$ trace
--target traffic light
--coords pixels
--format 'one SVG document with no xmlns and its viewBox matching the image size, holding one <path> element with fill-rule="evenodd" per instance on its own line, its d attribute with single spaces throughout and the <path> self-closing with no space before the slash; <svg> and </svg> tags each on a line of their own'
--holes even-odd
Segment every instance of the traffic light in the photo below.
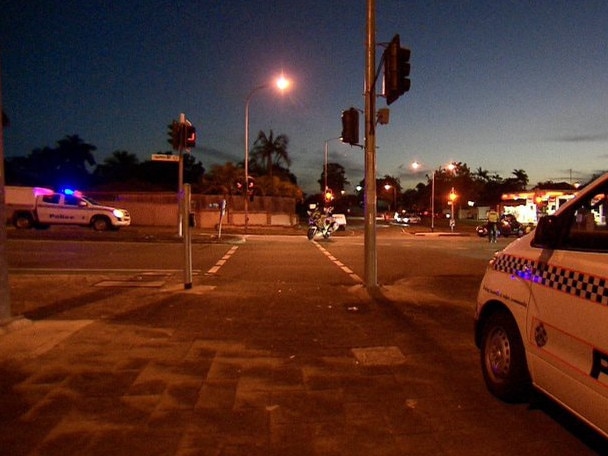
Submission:
<svg viewBox="0 0 608 456">
<path fill-rule="evenodd" d="M 389 120 L 390 112 L 388 108 L 382 108 L 377 110 L 377 123 L 381 125 L 385 125 L 389 123 Z"/>
<path fill-rule="evenodd" d="M 180 125 L 175 119 L 171 124 L 168 125 L 168 143 L 171 144 L 173 150 L 178 151 L 180 147 L 180 134 L 181 130 Z"/>
<path fill-rule="evenodd" d="M 187 120 L 185 124 L 174 120 L 168 127 L 168 142 L 170 143 L 174 151 L 182 151 L 185 149 L 190 149 L 196 147 L 196 128 Z"/>
<path fill-rule="evenodd" d="M 334 198 L 334 196 L 332 190 L 328 188 L 327 187 L 324 193 L 324 202 L 327 204 L 331 202 Z"/>
<path fill-rule="evenodd" d="M 410 63 L 409 63 L 411 52 L 409 49 L 400 47 L 400 38 L 398 34 L 393 37 L 384 53 L 384 86 L 387 103 L 389 105 L 406 92 L 410 90 L 411 82 L 408 77 L 410 73 Z"/>
<path fill-rule="evenodd" d="M 255 182 L 255 181 L 253 177 L 249 176 L 247 180 L 247 194 L 249 198 L 250 202 L 254 200 Z"/>
<path fill-rule="evenodd" d="M 342 122 L 342 133 L 340 138 L 342 142 L 347 143 L 351 145 L 357 145 L 359 142 L 359 113 L 356 109 L 351 107 L 350 109 L 343 111 L 341 116 Z"/>
<path fill-rule="evenodd" d="M 186 124 L 185 127 L 185 136 L 184 143 L 186 149 L 190 149 L 195 147 L 196 145 L 196 129 L 194 126 Z"/>
</svg>

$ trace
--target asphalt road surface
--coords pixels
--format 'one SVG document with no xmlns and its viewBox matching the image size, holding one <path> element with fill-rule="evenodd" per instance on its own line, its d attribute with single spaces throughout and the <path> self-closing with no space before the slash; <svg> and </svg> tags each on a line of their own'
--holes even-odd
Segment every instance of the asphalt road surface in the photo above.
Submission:
<svg viewBox="0 0 608 456">
<path fill-rule="evenodd" d="M 372 373 L 370 386 L 343 384 L 322 387 L 346 401 L 320 420 L 331 425 L 339 409 L 348 416 L 348 407 L 367 405 L 357 413 L 370 423 L 353 438 L 350 421 L 334 428 L 342 445 L 353 439 L 369 446 L 386 429 L 392 429 L 392 448 L 366 454 L 397 454 L 407 435 L 408 450 L 398 454 L 506 454 L 565 455 L 603 454 L 606 442 L 549 400 L 538 396 L 531 404 L 505 404 L 490 396 L 484 387 L 472 333 L 472 319 L 476 293 L 484 268 L 496 247 L 476 237 L 419 237 L 396 232 L 377 238 L 378 274 L 381 294 L 374 303 L 362 298 L 364 270 L 363 237 L 356 235 L 345 235 L 318 242 L 310 242 L 303 236 L 269 236 L 251 235 L 234 242 L 193 244 L 194 285 L 200 295 L 200 303 L 191 296 L 183 309 L 216 322 L 205 326 L 217 338 L 242 339 L 245 346 L 281 354 L 286 360 L 302 359 L 302 371 L 313 376 L 319 359 L 344 361 L 344 350 L 356 350 L 359 345 L 393 347 L 405 357 L 406 367 L 383 368 Z M 159 290 L 178 290 L 182 279 L 183 247 L 175 242 L 44 241 L 11 239 L 7 247 L 14 310 L 37 319 L 105 320 L 134 325 L 189 327 L 184 315 L 166 312 L 156 301 Z M 67 281 L 59 301 L 51 291 L 58 280 Z M 124 288 L 90 288 L 105 282 L 123 283 Z M 370 397 L 353 399 L 348 393 L 352 390 Z M 201 304 L 209 305 L 207 313 L 201 315 Z M 291 454 L 310 454 L 300 448 Z M 341 383 L 338 372 L 332 381 Z"/>
</svg>

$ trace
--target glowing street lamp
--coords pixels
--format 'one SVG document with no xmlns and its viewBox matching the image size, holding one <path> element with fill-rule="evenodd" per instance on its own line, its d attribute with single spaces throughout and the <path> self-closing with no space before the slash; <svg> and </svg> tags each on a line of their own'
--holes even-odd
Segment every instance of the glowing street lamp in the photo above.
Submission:
<svg viewBox="0 0 608 456">
<path fill-rule="evenodd" d="M 451 208 L 450 228 L 452 232 L 453 232 L 455 225 L 455 221 L 454 216 L 455 216 L 454 212 L 454 208 L 455 200 L 456 200 L 458 196 L 455 192 L 454 187 L 452 187 L 449 196 L 449 200 Z"/>
<path fill-rule="evenodd" d="M 395 213 L 397 211 L 396 198 L 396 186 L 391 185 L 387 183 L 387 184 L 384 185 L 384 187 L 387 192 L 392 188 L 393 190 L 393 201 L 394 209 Z M 389 212 L 390 210 L 390 204 L 389 206 Z"/>
<path fill-rule="evenodd" d="M 246 99 L 245 106 L 245 160 L 244 164 L 245 178 L 245 185 L 248 190 L 249 179 L 248 170 L 249 152 L 249 106 L 252 96 L 258 91 L 270 87 L 270 84 L 262 84 L 251 90 Z M 291 85 L 291 81 L 282 75 L 275 81 L 275 85 L 278 90 L 282 92 L 286 90 Z M 248 225 L 248 196 L 245 192 L 245 231 L 247 231 Z"/>
<path fill-rule="evenodd" d="M 283 75 L 281 75 L 276 81 L 276 85 L 279 90 L 283 91 L 290 87 L 291 81 L 288 79 Z"/>
</svg>

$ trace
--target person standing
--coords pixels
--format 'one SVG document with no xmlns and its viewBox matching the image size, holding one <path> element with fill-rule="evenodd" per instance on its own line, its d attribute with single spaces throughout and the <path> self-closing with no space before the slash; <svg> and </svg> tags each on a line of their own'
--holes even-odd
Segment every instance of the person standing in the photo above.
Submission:
<svg viewBox="0 0 608 456">
<path fill-rule="evenodd" d="M 492 208 L 487 214 L 488 224 L 488 235 L 490 243 L 497 243 L 497 226 L 499 215 L 496 210 Z"/>
</svg>

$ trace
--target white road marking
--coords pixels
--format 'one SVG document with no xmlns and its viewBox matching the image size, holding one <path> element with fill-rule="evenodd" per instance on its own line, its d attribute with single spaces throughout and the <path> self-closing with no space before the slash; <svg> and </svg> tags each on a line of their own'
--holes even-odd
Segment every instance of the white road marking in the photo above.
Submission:
<svg viewBox="0 0 608 456">
<path fill-rule="evenodd" d="M 363 283 L 363 280 L 355 273 L 349 268 L 341 262 L 336 258 L 328 251 L 318 243 L 314 241 L 314 244 L 326 257 L 347 274 L 356 282 Z"/>
<path fill-rule="evenodd" d="M 209 269 L 206 273 L 206 275 L 212 275 L 217 274 L 217 273 L 220 269 L 231 257 L 236 251 L 238 248 L 238 246 L 232 246 L 228 251 L 221 259 L 217 261 L 215 265 Z"/>
</svg>

